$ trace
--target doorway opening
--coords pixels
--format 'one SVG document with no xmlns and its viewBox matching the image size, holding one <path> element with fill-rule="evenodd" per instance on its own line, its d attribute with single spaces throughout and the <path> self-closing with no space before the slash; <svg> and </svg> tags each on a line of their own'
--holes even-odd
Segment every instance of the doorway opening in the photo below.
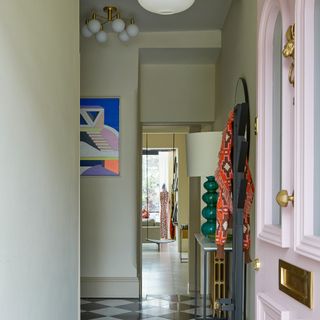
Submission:
<svg viewBox="0 0 320 320">
<path fill-rule="evenodd" d="M 142 172 L 141 227 L 142 243 L 142 296 L 177 295 L 188 294 L 188 247 L 189 195 L 189 183 L 186 170 L 185 132 L 172 132 L 168 133 L 143 131 Z"/>
</svg>

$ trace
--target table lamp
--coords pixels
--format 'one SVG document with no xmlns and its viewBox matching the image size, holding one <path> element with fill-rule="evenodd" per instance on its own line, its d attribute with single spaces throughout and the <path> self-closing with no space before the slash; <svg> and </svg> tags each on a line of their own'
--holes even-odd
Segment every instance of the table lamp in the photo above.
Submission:
<svg viewBox="0 0 320 320">
<path fill-rule="evenodd" d="M 215 238 L 216 226 L 216 206 L 218 198 L 218 192 L 217 194 L 218 185 L 214 177 L 215 172 L 218 166 L 218 159 L 222 137 L 222 132 L 199 132 L 195 133 L 191 133 L 187 135 L 187 169 L 189 177 L 206 177 L 207 181 L 203 184 L 206 191 L 201 198 L 206 204 L 202 211 L 202 215 L 207 221 L 201 225 L 201 233 L 206 237 L 213 239 Z"/>
</svg>

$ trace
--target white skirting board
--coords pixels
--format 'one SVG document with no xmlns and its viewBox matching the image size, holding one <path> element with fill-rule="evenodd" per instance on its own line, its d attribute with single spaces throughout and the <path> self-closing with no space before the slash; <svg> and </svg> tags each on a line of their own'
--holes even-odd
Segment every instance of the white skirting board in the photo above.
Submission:
<svg viewBox="0 0 320 320">
<path fill-rule="evenodd" d="M 139 298 L 139 279 L 134 277 L 81 277 L 81 297 L 86 298 Z"/>
</svg>

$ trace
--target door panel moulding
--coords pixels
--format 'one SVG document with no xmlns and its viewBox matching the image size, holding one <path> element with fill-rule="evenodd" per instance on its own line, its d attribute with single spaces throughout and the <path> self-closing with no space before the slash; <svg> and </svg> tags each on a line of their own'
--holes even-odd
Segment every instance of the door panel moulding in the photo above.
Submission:
<svg viewBox="0 0 320 320">
<path fill-rule="evenodd" d="M 275 200 L 272 196 L 272 174 L 273 170 L 272 163 L 272 111 L 273 83 L 273 43 L 274 29 L 278 14 L 280 13 L 282 17 L 282 30 L 286 30 L 286 26 L 289 25 L 289 17 L 283 12 L 288 12 L 286 1 L 272 0 L 268 0 L 264 2 L 259 29 L 258 48 L 258 105 L 259 133 L 257 136 L 257 199 L 256 203 L 257 219 L 257 235 L 259 239 L 282 248 L 289 248 L 291 240 L 290 236 L 292 209 L 291 207 L 281 209 L 282 224 L 284 228 L 272 224 L 272 204 Z M 282 146 L 287 146 L 291 145 L 293 134 L 292 122 L 290 117 L 293 117 L 292 107 L 289 102 L 291 102 L 293 97 L 293 91 L 285 77 L 282 77 L 282 118 L 289 120 L 282 123 Z M 281 169 L 282 175 L 282 189 L 293 190 L 293 165 L 291 160 L 290 151 L 283 153 Z M 289 72 L 289 63 L 282 59 L 283 73 Z"/>
<path fill-rule="evenodd" d="M 283 307 L 277 303 L 267 295 L 260 292 L 257 296 L 257 302 L 256 319 L 285 320 L 290 320 L 291 319 L 290 314 L 290 312 Z"/>
<path fill-rule="evenodd" d="M 315 160 L 314 135 L 314 118 L 315 102 L 314 93 L 315 87 L 314 80 L 315 76 L 314 71 L 314 53 L 314 38 L 319 35 L 315 35 L 314 20 L 315 0 L 298 0 L 296 3 L 296 61 L 296 82 L 295 93 L 296 97 L 295 120 L 295 189 L 295 206 L 294 210 L 295 238 L 295 251 L 300 254 L 317 261 L 320 261 L 320 237 L 314 236 L 314 214 L 319 212 L 315 205 L 314 184 Z"/>
</svg>

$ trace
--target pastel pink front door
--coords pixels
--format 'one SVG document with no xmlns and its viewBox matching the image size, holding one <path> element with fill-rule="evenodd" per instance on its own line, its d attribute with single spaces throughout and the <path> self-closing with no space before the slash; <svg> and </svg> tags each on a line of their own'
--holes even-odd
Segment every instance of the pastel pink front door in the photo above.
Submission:
<svg viewBox="0 0 320 320">
<path fill-rule="evenodd" d="M 256 272 L 256 320 L 283 319 L 320 320 L 320 34 L 320 0 L 260 0 L 259 4 L 258 61 L 258 101 L 257 105 L 258 125 L 257 145 L 256 220 L 256 255 L 261 264 L 260 270 Z M 290 273 L 296 267 L 306 270 L 311 277 L 311 288 L 307 287 L 308 280 Z M 295 60 L 293 69 L 291 57 L 285 58 L 281 52 L 286 45 L 287 53 L 291 50 Z M 291 296 L 284 290 L 280 290 L 280 283 L 291 284 L 287 291 L 291 292 Z M 279 268 L 282 263 L 293 266 L 288 273 Z M 282 189 L 282 199 L 277 202 L 276 197 Z M 287 34 L 288 27 L 294 25 Z"/>
</svg>

